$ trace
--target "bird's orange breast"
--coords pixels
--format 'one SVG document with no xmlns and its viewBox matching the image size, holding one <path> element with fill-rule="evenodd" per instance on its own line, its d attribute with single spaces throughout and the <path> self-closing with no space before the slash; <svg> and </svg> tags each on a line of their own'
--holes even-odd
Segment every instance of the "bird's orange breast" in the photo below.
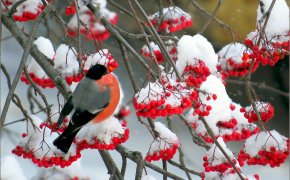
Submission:
<svg viewBox="0 0 290 180">
<path fill-rule="evenodd" d="M 98 123 L 105 120 L 113 115 L 119 103 L 120 99 L 120 89 L 119 84 L 117 78 L 113 75 L 112 74 L 109 78 L 114 82 L 110 85 L 109 84 L 109 88 L 111 92 L 111 98 L 109 103 L 107 107 L 96 116 L 92 121 L 94 123 Z"/>
</svg>

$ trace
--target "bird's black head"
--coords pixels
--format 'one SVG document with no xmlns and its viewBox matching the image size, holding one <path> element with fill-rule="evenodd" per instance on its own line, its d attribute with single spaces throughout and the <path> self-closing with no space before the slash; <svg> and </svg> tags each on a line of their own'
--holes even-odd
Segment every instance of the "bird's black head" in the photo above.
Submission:
<svg viewBox="0 0 290 180">
<path fill-rule="evenodd" d="M 92 66 L 88 71 L 86 75 L 86 77 L 94 80 L 98 80 L 102 78 L 102 76 L 108 73 L 107 68 L 104 66 L 99 64 L 95 64 L 97 65 Z"/>
</svg>

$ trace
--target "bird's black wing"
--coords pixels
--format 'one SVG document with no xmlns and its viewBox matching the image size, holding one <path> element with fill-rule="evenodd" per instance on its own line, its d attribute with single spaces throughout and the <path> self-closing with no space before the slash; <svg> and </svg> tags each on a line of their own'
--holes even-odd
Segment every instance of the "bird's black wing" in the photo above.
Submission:
<svg viewBox="0 0 290 180">
<path fill-rule="evenodd" d="M 72 100 L 73 96 L 71 95 L 64 106 L 61 112 L 57 122 L 57 127 L 59 127 L 63 122 L 64 118 L 70 114 L 73 108 Z"/>
</svg>

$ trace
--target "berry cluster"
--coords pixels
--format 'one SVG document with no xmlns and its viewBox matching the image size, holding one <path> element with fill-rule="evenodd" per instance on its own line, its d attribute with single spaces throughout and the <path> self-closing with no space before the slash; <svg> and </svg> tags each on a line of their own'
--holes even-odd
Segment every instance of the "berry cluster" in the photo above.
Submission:
<svg viewBox="0 0 290 180">
<path fill-rule="evenodd" d="M 118 64 L 117 60 L 115 60 L 111 53 L 110 53 L 108 49 L 102 49 L 97 52 L 98 53 L 90 54 L 88 55 L 83 58 L 84 59 L 84 63 L 83 66 L 84 72 L 87 72 L 91 66 L 95 65 L 96 64 L 100 64 L 106 66 L 109 72 L 111 72 L 115 70 L 118 66 Z"/>
<path fill-rule="evenodd" d="M 131 113 L 130 107 L 127 105 L 126 106 L 122 106 L 120 109 L 120 110 L 115 116 L 117 119 L 122 120 L 123 120 L 123 123 L 126 123 L 126 121 L 124 121 L 124 118 L 130 115 Z"/>
<path fill-rule="evenodd" d="M 78 33 L 78 18 L 83 22 L 86 26 L 81 25 L 80 28 L 80 32 L 84 35 L 85 35 L 87 39 L 102 41 L 108 38 L 109 38 L 110 34 L 106 29 L 90 10 L 85 6 L 84 6 L 79 9 L 80 15 L 79 13 L 79 17 L 75 14 L 71 19 L 68 24 L 68 28 L 67 31 L 69 36 L 76 36 Z M 100 10 L 100 13 L 112 24 L 116 25 L 118 20 L 118 16 L 116 13 L 112 12 L 105 8 L 104 8 Z"/>
<path fill-rule="evenodd" d="M 61 156 L 56 155 L 49 157 L 44 156 L 41 159 L 36 157 L 35 154 L 36 152 L 37 154 L 37 150 L 30 150 L 25 147 L 17 146 L 16 147 L 16 148 L 12 150 L 12 154 L 13 153 L 20 157 L 22 156 L 25 159 L 31 159 L 33 163 L 40 167 L 48 168 L 54 166 L 59 166 L 62 168 L 69 166 L 75 161 L 81 157 L 80 151 L 75 154 L 77 155 L 71 156 L 68 159 Z"/>
<path fill-rule="evenodd" d="M 230 76 L 240 76 L 240 77 L 244 76 L 248 73 L 251 61 L 247 61 L 249 60 L 247 56 L 246 57 L 246 53 L 243 58 L 245 59 L 244 61 L 240 63 L 236 63 L 233 59 L 227 59 L 227 62 L 226 69 L 223 69 L 221 65 L 218 65 L 217 67 L 218 69 L 222 74 L 224 78 L 228 78 Z M 252 72 L 255 72 L 258 67 L 259 64 L 256 62 L 255 62 L 252 69 Z"/>
<path fill-rule="evenodd" d="M 22 3 L 17 7 L 17 11 L 12 16 L 15 21 L 24 22 L 24 21 L 28 21 L 36 19 L 41 12 L 42 12 L 45 7 L 42 2 L 41 0 L 28 0 Z"/>
<path fill-rule="evenodd" d="M 64 132 L 68 125 L 69 121 L 68 117 L 67 119 L 66 117 L 63 121 L 63 122 L 60 127 L 57 127 L 57 122 L 51 122 L 51 123 L 47 121 L 41 123 L 39 127 L 41 128 L 39 129 L 43 129 L 45 127 L 49 128 L 52 132 L 60 132 L 60 133 Z"/>
<path fill-rule="evenodd" d="M 198 60 L 195 65 L 187 65 L 184 70 L 182 75 L 184 79 L 188 86 L 200 87 L 198 86 L 200 86 L 202 82 L 206 81 L 206 78 L 210 75 L 210 71 L 209 69 L 202 60 Z"/>
<path fill-rule="evenodd" d="M 91 149 L 108 150 L 114 150 L 116 146 L 127 141 L 129 137 L 129 129 L 125 129 L 124 134 L 120 134 L 117 136 L 112 137 L 111 140 L 110 144 L 107 144 L 101 140 L 98 139 L 98 137 L 95 137 L 90 140 L 92 141 L 82 140 L 78 141 L 78 139 L 76 140 L 77 146 L 77 150 L 80 151 L 86 149 Z"/>
<path fill-rule="evenodd" d="M 287 158 L 289 154 L 289 152 L 288 151 L 284 152 L 277 150 L 276 149 L 273 145 L 270 152 L 269 151 L 261 150 L 258 152 L 258 156 L 254 157 L 249 157 L 251 156 L 243 151 L 245 150 L 241 150 L 238 156 L 238 159 L 241 165 L 244 165 L 244 161 L 247 161 L 247 164 L 250 165 L 261 165 L 266 166 L 268 163 L 272 168 L 277 167 L 281 166 L 279 165 L 283 163 L 284 163 Z"/>
<path fill-rule="evenodd" d="M 162 14 L 163 12 L 163 16 L 162 20 L 159 25 L 159 20 L 161 15 L 158 12 L 148 17 L 153 25 L 154 26 L 160 25 L 158 27 L 158 31 L 162 31 L 165 30 L 168 32 L 174 32 L 182 30 L 182 29 L 190 27 L 192 24 L 192 20 L 190 15 L 179 8 L 177 7 L 171 7 L 167 8 L 164 8 Z"/>
<path fill-rule="evenodd" d="M 187 90 L 184 84 L 176 82 L 177 83 L 173 85 L 169 84 L 162 85 L 158 83 L 149 83 L 146 87 L 141 89 L 135 96 L 133 100 L 134 108 L 135 106 L 137 116 L 149 117 L 154 119 L 158 116 L 165 117 L 169 115 L 179 114 L 183 113 L 184 110 L 192 105 L 192 101 L 196 100 L 198 94 L 194 91 Z"/>
<path fill-rule="evenodd" d="M 46 77 L 40 78 L 35 75 L 34 72 L 30 72 L 28 73 L 33 82 L 42 87 L 43 88 L 48 88 L 46 87 L 52 88 L 56 87 L 55 86 L 52 80 L 48 77 Z M 25 75 L 26 74 L 22 73 L 20 79 L 20 80 L 28 85 L 30 84 L 29 80 L 28 79 Z"/>
<path fill-rule="evenodd" d="M 250 65 L 252 61 L 251 59 L 250 59 L 246 56 L 244 56 L 244 52 L 246 51 L 246 47 L 242 44 L 238 43 L 230 43 L 222 48 L 218 53 L 218 59 L 219 63 L 217 67 L 218 71 L 222 74 L 223 79 L 230 77 L 228 76 L 243 76 L 247 74 L 249 70 Z M 252 72 L 253 72 L 258 68 L 258 64 L 255 60 L 254 66 L 252 68 Z"/>
<path fill-rule="evenodd" d="M 149 162 L 153 161 L 157 161 L 161 159 L 164 160 L 168 160 L 172 159 L 176 152 L 179 146 L 178 144 L 174 144 L 169 147 L 171 148 L 157 150 L 152 153 L 147 153 L 146 158 L 145 156 L 145 160 Z"/>
<path fill-rule="evenodd" d="M 203 158 L 204 162 L 203 165 L 205 169 L 206 172 L 217 171 L 223 173 L 229 169 L 233 168 L 232 167 L 232 165 L 228 162 L 224 162 L 220 164 L 214 165 L 210 164 L 211 160 L 212 159 L 216 158 L 214 156 L 209 159 L 207 158 L 209 157 L 205 156 Z M 234 158 L 233 161 L 235 165 L 237 162 Z"/>
<path fill-rule="evenodd" d="M 155 129 L 154 129 L 158 134 L 158 135 L 151 144 L 146 156 L 145 159 L 150 162 L 153 161 L 157 161 L 161 159 L 165 160 L 169 160 L 172 159 L 176 152 L 180 144 L 178 138 L 175 133 L 174 133 L 163 124 L 159 122 L 154 122 Z"/>
<path fill-rule="evenodd" d="M 230 121 L 218 121 L 217 126 L 220 127 L 231 129 L 233 129 L 238 123 L 236 119 L 235 118 L 231 118 L 233 119 L 230 119 Z"/>
<path fill-rule="evenodd" d="M 263 122 L 267 122 L 268 121 L 274 117 L 274 108 L 270 103 L 266 102 L 256 102 L 255 105 L 260 115 L 261 119 Z M 258 121 L 258 119 L 257 115 L 252 106 L 249 106 L 245 108 L 241 108 L 240 111 L 244 113 L 244 117 L 248 119 L 249 123 L 256 122 Z"/>
<path fill-rule="evenodd" d="M 116 146 L 127 141 L 129 137 L 129 130 L 126 126 L 126 121 L 120 121 L 114 117 L 111 117 L 106 120 L 97 124 L 91 123 L 90 123 L 83 127 L 77 135 L 75 141 L 75 142 L 77 146 L 77 150 L 80 151 L 84 149 L 92 149 L 111 150 L 115 149 Z"/>
<path fill-rule="evenodd" d="M 257 62 L 262 64 L 263 65 L 267 65 L 274 66 L 279 60 L 285 58 L 283 57 L 289 53 L 289 45 L 289 41 L 288 41 L 281 43 L 278 42 L 274 43 L 271 41 L 262 41 L 263 45 L 260 46 L 260 47 L 254 43 L 251 39 L 246 39 L 244 42 L 244 44 L 252 51 L 244 53 L 243 60 L 248 60 L 248 58 L 255 60 Z"/>
<path fill-rule="evenodd" d="M 161 52 L 160 53 L 160 49 L 156 50 L 153 50 L 153 52 L 156 58 L 156 61 L 160 64 L 164 62 L 164 58 Z M 141 54 L 151 59 L 151 52 L 150 54 L 149 47 L 148 49 L 145 45 L 141 50 Z M 148 51 L 145 50 L 149 49 L 148 50 Z"/>
<path fill-rule="evenodd" d="M 177 59 L 177 54 L 176 43 L 174 41 L 170 40 L 169 40 L 164 43 L 169 54 L 173 61 L 176 61 Z M 160 50 L 159 46 L 154 43 L 155 42 L 150 42 L 150 47 L 152 50 L 156 58 L 157 63 L 161 64 L 162 63 L 165 61 L 164 57 L 161 51 Z M 141 54 L 150 59 L 152 59 L 152 57 L 150 51 L 150 50 L 147 45 L 144 45 L 141 50 Z"/>
<path fill-rule="evenodd" d="M 272 168 L 274 167 L 278 167 L 281 165 L 280 164 L 284 163 L 287 158 L 289 154 L 289 139 L 285 138 L 275 131 L 271 131 L 267 132 L 262 132 L 257 135 L 252 136 L 246 141 L 244 150 L 240 150 L 240 152 L 238 156 L 238 160 L 242 166 L 243 165 L 246 160 L 248 165 L 262 165 L 264 166 L 269 164 Z"/>
<path fill-rule="evenodd" d="M 227 176 L 227 175 L 231 176 L 235 174 L 237 174 L 236 173 L 233 167 L 227 159 L 223 154 L 220 149 L 215 145 L 217 144 L 213 144 L 206 154 L 203 158 L 204 163 L 203 164 L 205 171 L 204 173 L 207 173 L 212 172 L 212 175 L 217 176 L 222 175 Z M 234 164 L 238 171 L 241 171 L 240 166 L 238 162 L 235 158 L 232 152 L 227 148 L 225 143 L 223 140 L 223 138 L 219 137 L 217 140 L 225 151 L 226 151 L 231 160 Z M 216 179 L 214 178 L 212 177 L 212 179 Z"/>
<path fill-rule="evenodd" d="M 72 4 L 67 6 L 65 9 L 65 12 L 67 16 L 72 15 L 74 15 L 76 12 L 76 6 L 74 2 L 72 2 Z"/>
<path fill-rule="evenodd" d="M 221 131 L 220 133 L 223 138 L 225 142 L 232 141 L 240 141 L 245 140 L 251 136 L 258 133 L 260 130 L 260 128 L 252 124 L 237 124 L 229 134 L 228 129 L 224 128 L 225 129 L 221 128 L 220 131 Z"/>
</svg>

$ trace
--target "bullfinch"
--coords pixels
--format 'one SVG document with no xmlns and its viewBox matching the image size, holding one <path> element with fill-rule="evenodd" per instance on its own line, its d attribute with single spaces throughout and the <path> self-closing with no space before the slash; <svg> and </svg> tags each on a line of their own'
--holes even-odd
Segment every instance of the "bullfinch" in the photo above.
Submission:
<svg viewBox="0 0 290 180">
<path fill-rule="evenodd" d="M 53 144 L 64 153 L 67 153 L 75 137 L 81 128 L 86 124 L 91 121 L 94 123 L 98 123 L 103 121 L 113 115 L 119 103 L 120 99 L 120 88 L 119 83 L 117 77 L 113 74 L 108 72 L 107 67 L 98 64 L 91 67 L 88 71 L 84 78 L 80 81 L 76 88 L 74 92 L 69 98 L 63 108 L 61 112 L 57 124 L 57 128 L 61 125 L 65 117 L 69 115 L 73 111 L 73 115 L 67 128 L 59 137 L 54 140 Z"/>
</svg>

